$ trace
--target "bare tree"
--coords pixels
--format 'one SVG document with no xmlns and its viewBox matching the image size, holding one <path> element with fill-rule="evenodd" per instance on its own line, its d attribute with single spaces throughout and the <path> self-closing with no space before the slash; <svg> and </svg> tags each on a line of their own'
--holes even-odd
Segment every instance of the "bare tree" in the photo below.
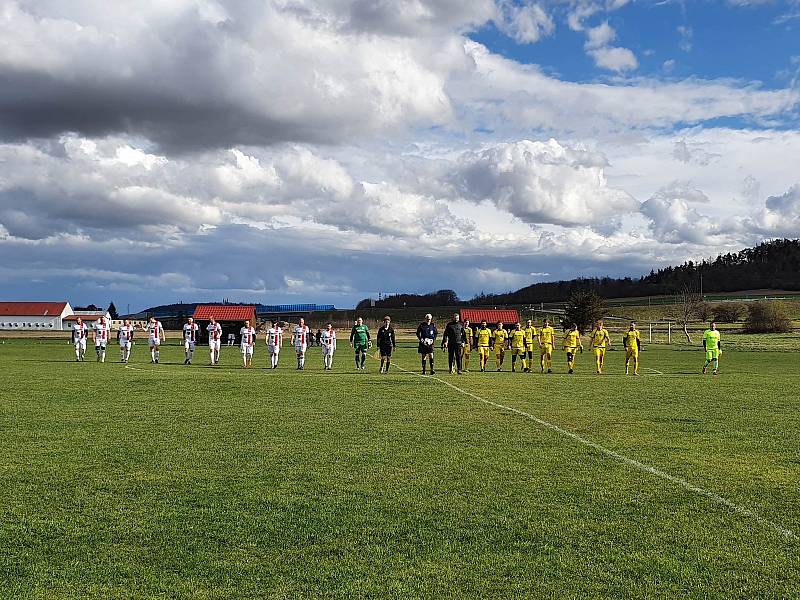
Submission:
<svg viewBox="0 0 800 600">
<path fill-rule="evenodd" d="M 673 316 L 679 325 L 681 326 L 689 344 L 693 343 L 688 329 L 688 325 L 691 320 L 697 316 L 704 303 L 701 295 L 688 286 L 684 286 L 674 297 Z"/>
</svg>

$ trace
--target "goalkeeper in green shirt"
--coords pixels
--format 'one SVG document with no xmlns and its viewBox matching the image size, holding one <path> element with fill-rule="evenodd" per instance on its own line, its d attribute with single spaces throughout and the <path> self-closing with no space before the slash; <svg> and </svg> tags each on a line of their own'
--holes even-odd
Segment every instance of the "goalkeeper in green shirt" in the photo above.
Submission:
<svg viewBox="0 0 800 600">
<path fill-rule="evenodd" d="M 367 326 L 363 324 L 363 320 L 360 316 L 351 330 L 350 339 L 350 343 L 355 351 L 355 364 L 357 370 L 364 371 L 367 351 L 371 344 L 370 334 Z"/>
</svg>

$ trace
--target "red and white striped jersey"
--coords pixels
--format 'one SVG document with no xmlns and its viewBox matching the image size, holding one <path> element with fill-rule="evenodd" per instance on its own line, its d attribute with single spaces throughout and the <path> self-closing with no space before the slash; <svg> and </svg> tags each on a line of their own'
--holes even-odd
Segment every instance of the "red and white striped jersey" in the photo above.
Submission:
<svg viewBox="0 0 800 600">
<path fill-rule="evenodd" d="M 79 324 L 77 323 L 73 325 L 73 339 L 76 340 L 85 338 L 87 334 L 87 327 L 85 323 L 81 323 Z"/>
<path fill-rule="evenodd" d="M 240 329 L 241 341 L 241 345 L 246 346 L 250 346 L 254 345 L 256 337 L 256 330 L 252 327 L 243 327 Z"/>
<path fill-rule="evenodd" d="M 280 347 L 282 344 L 283 332 L 282 328 L 276 326 L 268 329 L 266 337 L 267 345 L 275 347 Z"/>
<path fill-rule="evenodd" d="M 152 323 L 148 323 L 147 327 L 148 339 L 161 342 L 161 334 L 163 333 L 163 329 L 159 321 L 156 321 Z"/>
<path fill-rule="evenodd" d="M 310 331 L 308 326 L 298 326 L 294 328 L 293 334 L 293 338 L 295 346 L 303 346 L 307 345 L 308 341 L 309 331 Z"/>
<path fill-rule="evenodd" d="M 207 329 L 209 336 L 209 340 L 217 341 L 221 339 L 222 335 L 222 326 L 218 323 L 209 323 Z"/>
<path fill-rule="evenodd" d="M 103 342 L 108 342 L 110 334 L 110 322 L 104 318 L 100 318 L 95 322 L 94 327 L 95 332 L 96 340 Z"/>
<path fill-rule="evenodd" d="M 130 342 L 132 339 L 134 330 L 133 326 L 123 325 L 119 329 L 119 338 L 120 342 Z"/>
<path fill-rule="evenodd" d="M 186 323 L 183 327 L 183 337 L 185 341 L 192 342 L 196 342 L 196 334 L 200 327 L 195 323 L 190 324 Z"/>
<path fill-rule="evenodd" d="M 336 335 L 335 330 L 322 330 L 320 337 L 320 342 L 322 346 L 327 347 L 331 349 L 336 349 Z"/>
</svg>

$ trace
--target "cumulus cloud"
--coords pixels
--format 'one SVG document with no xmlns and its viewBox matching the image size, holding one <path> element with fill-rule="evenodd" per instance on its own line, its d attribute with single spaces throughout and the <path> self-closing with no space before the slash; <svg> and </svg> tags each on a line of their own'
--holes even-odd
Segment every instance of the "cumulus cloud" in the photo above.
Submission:
<svg viewBox="0 0 800 600">
<path fill-rule="evenodd" d="M 748 225 L 760 233 L 770 236 L 777 236 L 796 237 L 800 231 L 800 182 L 792 186 L 782 195 L 768 197 L 763 208 L 752 218 L 747 221 Z"/>
<path fill-rule="evenodd" d="M 621 72 L 637 69 L 638 65 L 638 61 L 632 51 L 626 48 L 616 47 L 604 47 L 595 49 L 589 51 L 597 66 L 605 69 Z"/>
<path fill-rule="evenodd" d="M 421 123 L 442 124 L 451 118 L 451 106 L 443 89 L 445 76 L 431 60 L 449 44 L 448 40 L 411 40 L 366 32 L 341 33 L 331 6 L 290 4 L 274 2 L 213 4 L 220 8 L 211 19 L 198 7 L 211 4 L 188 1 L 140 3 L 134 12 L 124 5 L 77 0 L 66 4 L 38 5 L 39 11 L 12 0 L 3 0 L 0 15 L 0 37 L 4 41 L 0 64 L 0 134 L 8 138 L 55 135 L 68 130 L 93 135 L 124 132 L 142 135 L 166 147 L 224 147 L 241 142 L 260 145 L 291 141 L 337 142 L 360 134 Z M 423 2 L 399 3 L 404 14 Z M 433 17 L 454 3 L 437 2 Z"/>
<path fill-rule="evenodd" d="M 608 186 L 603 170 L 607 162 L 603 155 L 580 148 L 565 147 L 555 140 L 544 142 L 524 140 L 519 142 L 499 145 L 477 153 L 468 153 L 461 157 L 451 183 L 460 196 L 478 202 L 487 201 L 527 223 L 545 223 L 566 225 L 583 224 L 604 227 L 614 223 L 620 214 L 638 208 L 638 203 L 625 192 Z"/>
<path fill-rule="evenodd" d="M 706 203 L 710 200 L 702 191 L 694 188 L 687 182 L 674 181 L 669 185 L 659 190 L 650 198 L 641 205 L 641 212 L 649 221 L 649 228 L 657 240 L 672 244 L 682 244 L 689 243 L 703 245 L 718 243 L 723 241 L 720 237 L 730 228 L 730 224 L 723 225 L 702 214 L 689 204 L 694 203 Z"/>
</svg>

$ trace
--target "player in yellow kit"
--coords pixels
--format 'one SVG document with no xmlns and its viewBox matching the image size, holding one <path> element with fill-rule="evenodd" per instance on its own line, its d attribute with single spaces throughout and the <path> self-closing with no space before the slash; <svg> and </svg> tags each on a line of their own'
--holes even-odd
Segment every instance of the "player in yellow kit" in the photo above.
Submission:
<svg viewBox="0 0 800 600">
<path fill-rule="evenodd" d="M 476 344 L 477 348 L 480 367 L 480 371 L 485 372 L 490 352 L 492 332 L 490 328 L 487 326 L 487 322 L 483 320 L 480 325 L 475 331 Z"/>
<path fill-rule="evenodd" d="M 505 330 L 503 322 L 498 322 L 497 327 L 493 332 L 494 346 L 494 350 L 495 354 L 497 371 L 501 371 L 504 359 L 505 351 L 507 347 L 508 337 L 508 331 Z"/>
<path fill-rule="evenodd" d="M 630 363 L 632 362 L 634 367 L 634 375 L 639 375 L 639 354 L 641 347 L 641 332 L 636 328 L 636 324 L 632 321 L 628 330 L 623 336 L 623 344 L 626 350 L 625 369 L 625 375 L 629 374 Z"/>
<path fill-rule="evenodd" d="M 578 351 L 583 352 L 583 348 L 580 333 L 578 330 L 577 325 L 573 324 L 564 335 L 563 340 L 563 348 L 566 353 L 568 372 L 569 374 L 573 374 L 574 370 L 576 355 Z"/>
<path fill-rule="evenodd" d="M 525 356 L 523 359 L 524 372 L 530 372 L 533 364 L 533 355 L 538 333 L 531 320 L 526 320 L 526 326 L 523 331 L 525 335 Z"/>
<path fill-rule="evenodd" d="M 468 319 L 464 321 L 464 329 L 466 341 L 462 348 L 462 355 L 463 371 L 468 373 L 470 355 L 474 342 L 473 336 L 474 332 Z"/>
<path fill-rule="evenodd" d="M 542 327 L 539 331 L 538 337 L 540 349 L 540 360 L 542 373 L 552 373 L 552 357 L 554 349 L 555 335 L 555 330 L 550 324 L 549 320 L 545 319 Z"/>
<path fill-rule="evenodd" d="M 713 367 L 713 374 L 717 376 L 718 372 L 719 358 L 722 352 L 721 346 L 720 333 L 717 329 L 715 322 L 710 322 L 710 328 L 705 331 L 703 335 L 703 344 L 706 358 L 702 373 L 706 375 L 710 363 Z"/>
<path fill-rule="evenodd" d="M 521 324 L 517 322 L 514 329 L 510 333 L 509 338 L 512 357 L 512 372 L 516 372 L 516 365 L 517 357 L 519 357 L 522 364 L 523 371 L 527 371 L 526 362 L 525 337 L 525 332 L 522 328 Z"/>
<path fill-rule="evenodd" d="M 604 328 L 602 320 L 598 320 L 594 328 L 590 334 L 591 346 L 593 348 L 596 362 L 596 373 L 602 375 L 606 350 L 610 347 L 611 343 L 608 331 Z"/>
</svg>

